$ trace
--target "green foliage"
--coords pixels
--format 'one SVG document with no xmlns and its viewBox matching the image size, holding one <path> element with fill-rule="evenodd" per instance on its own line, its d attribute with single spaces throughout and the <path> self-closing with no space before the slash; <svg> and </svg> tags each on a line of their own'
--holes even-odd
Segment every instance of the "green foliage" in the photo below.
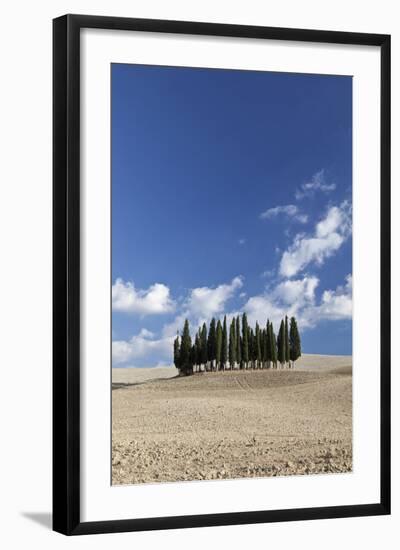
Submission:
<svg viewBox="0 0 400 550">
<path fill-rule="evenodd" d="M 193 371 L 193 367 L 196 363 L 196 346 L 194 343 L 191 348 L 190 355 L 190 364 L 186 371 L 187 374 L 192 372 Z"/>
<path fill-rule="evenodd" d="M 289 336 L 290 344 L 290 360 L 294 362 L 301 356 L 301 341 L 295 317 L 291 317 L 290 322 L 290 332 Z"/>
<path fill-rule="evenodd" d="M 271 321 L 270 323 L 270 335 L 271 355 L 271 362 L 272 362 L 275 367 L 278 359 L 277 354 L 277 345 L 276 338 L 273 327 L 273 323 Z"/>
<path fill-rule="evenodd" d="M 267 333 L 266 329 L 261 329 L 261 358 L 262 366 L 264 369 L 267 358 L 266 360 L 266 343 Z"/>
<path fill-rule="evenodd" d="M 195 340 L 195 350 L 193 364 L 195 365 L 199 365 L 201 362 L 201 348 L 200 329 L 199 331 L 196 335 Z"/>
<path fill-rule="evenodd" d="M 278 360 L 282 365 L 285 361 L 286 355 L 285 356 L 286 351 L 285 340 L 285 325 L 283 320 L 282 319 L 280 326 L 277 342 L 277 356 Z"/>
<path fill-rule="evenodd" d="M 174 360 L 173 358 L 175 366 L 178 369 L 180 369 L 180 343 L 179 336 L 178 333 L 174 341 L 174 356 L 173 354 Z"/>
<path fill-rule="evenodd" d="M 242 345 L 240 333 L 240 319 L 239 315 L 236 319 L 236 361 L 238 362 L 239 366 L 241 365 L 242 355 Z"/>
<path fill-rule="evenodd" d="M 252 328 L 249 328 L 248 333 L 248 337 L 249 355 L 249 359 L 253 366 L 255 359 L 255 339 L 254 332 Z"/>
<path fill-rule="evenodd" d="M 207 328 L 206 323 L 203 323 L 203 325 L 201 331 L 200 342 L 201 354 L 200 359 L 200 363 L 204 365 L 207 363 L 208 359 L 208 355 L 207 336 Z"/>
<path fill-rule="evenodd" d="M 284 333 L 284 351 L 285 357 L 284 362 L 289 362 L 290 360 L 290 346 L 289 337 L 288 322 L 288 318 L 289 317 L 285 316 Z"/>
<path fill-rule="evenodd" d="M 261 333 L 260 328 L 258 322 L 256 322 L 255 337 L 255 361 L 257 361 L 258 365 L 259 366 L 260 366 L 262 359 L 262 354 L 261 337 Z"/>
<path fill-rule="evenodd" d="M 190 333 L 189 323 L 186 318 L 181 336 L 177 334 L 173 346 L 173 358 L 175 366 L 183 373 L 189 374 L 193 372 L 193 366 L 197 372 L 200 365 L 206 365 L 212 362 L 216 367 L 225 369 L 228 361 L 232 368 L 237 362 L 241 368 L 262 368 L 276 365 L 278 360 L 281 364 L 291 361 L 295 362 L 301 355 L 301 342 L 296 319 L 292 316 L 289 323 L 287 316 L 281 321 L 277 340 L 274 333 L 273 324 L 268 320 L 265 328 L 261 329 L 257 321 L 255 325 L 255 330 L 249 326 L 245 312 L 242 316 L 242 324 L 239 317 L 232 319 L 228 331 L 226 315 L 223 321 L 212 319 L 208 333 L 206 322 L 200 327 L 195 335 L 193 345 Z"/>
<path fill-rule="evenodd" d="M 217 368 L 220 366 L 222 353 L 222 345 L 223 335 L 222 326 L 220 320 L 218 320 L 216 331 L 216 358 Z"/>
<path fill-rule="evenodd" d="M 236 325 L 235 318 L 233 318 L 230 325 L 229 338 L 229 362 L 231 366 L 231 368 L 233 368 L 236 361 L 236 353 L 237 349 L 236 340 Z"/>
<path fill-rule="evenodd" d="M 216 323 L 215 318 L 212 318 L 210 325 L 210 327 L 208 337 L 208 343 L 207 347 L 208 355 L 208 361 L 215 361 L 216 359 Z"/>
<path fill-rule="evenodd" d="M 227 327 L 226 314 L 224 317 L 222 333 L 222 338 L 221 359 L 221 363 L 223 368 L 225 369 L 226 364 L 228 360 L 228 340 Z"/>
<path fill-rule="evenodd" d="M 271 324 L 268 319 L 266 327 L 266 355 L 266 360 L 268 363 L 272 362 L 272 337 L 271 330 L 272 324 Z"/>
<path fill-rule="evenodd" d="M 189 323 L 187 319 L 186 319 L 184 324 L 184 328 L 182 333 L 180 353 L 180 358 L 181 370 L 186 373 L 190 373 L 192 369 L 192 344 L 189 327 Z"/>
<path fill-rule="evenodd" d="M 249 351 L 248 330 L 248 325 L 246 313 L 243 313 L 242 320 L 242 361 L 246 366 L 249 360 Z"/>
</svg>

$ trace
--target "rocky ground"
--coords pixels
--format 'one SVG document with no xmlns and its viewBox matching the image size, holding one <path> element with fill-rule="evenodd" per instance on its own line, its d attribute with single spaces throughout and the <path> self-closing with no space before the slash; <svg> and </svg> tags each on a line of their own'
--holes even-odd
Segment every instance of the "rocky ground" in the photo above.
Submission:
<svg viewBox="0 0 400 550">
<path fill-rule="evenodd" d="M 305 356 L 295 370 L 240 371 L 198 374 L 191 377 L 175 378 L 169 369 L 138 369 L 141 373 L 129 372 L 137 369 L 118 369 L 113 375 L 113 419 L 112 480 L 114 484 L 223 479 L 285 475 L 349 472 L 352 468 L 352 391 L 351 358 L 328 358 L 312 356 L 308 362 Z M 145 374 L 145 370 L 157 371 Z"/>
</svg>

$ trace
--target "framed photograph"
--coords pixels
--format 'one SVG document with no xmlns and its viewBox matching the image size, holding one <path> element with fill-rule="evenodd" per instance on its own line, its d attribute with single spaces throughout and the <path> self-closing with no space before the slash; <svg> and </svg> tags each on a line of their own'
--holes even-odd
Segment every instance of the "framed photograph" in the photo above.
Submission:
<svg viewBox="0 0 400 550">
<path fill-rule="evenodd" d="M 390 35 L 73 15 L 54 19 L 54 231 L 53 530 L 69 535 L 390 514 Z"/>
</svg>

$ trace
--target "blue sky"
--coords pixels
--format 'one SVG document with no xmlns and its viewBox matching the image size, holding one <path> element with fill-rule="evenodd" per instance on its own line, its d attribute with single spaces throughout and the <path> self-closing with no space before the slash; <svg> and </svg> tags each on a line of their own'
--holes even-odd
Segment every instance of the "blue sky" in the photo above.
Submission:
<svg viewBox="0 0 400 550">
<path fill-rule="evenodd" d="M 171 363 L 172 339 L 187 316 L 194 328 L 205 320 L 246 311 L 251 322 L 265 323 L 268 317 L 276 322 L 285 313 L 296 315 L 301 328 L 303 351 L 308 353 L 351 354 L 352 245 L 351 226 L 352 142 L 352 77 L 112 64 L 112 292 L 113 366 L 152 366 Z"/>
</svg>

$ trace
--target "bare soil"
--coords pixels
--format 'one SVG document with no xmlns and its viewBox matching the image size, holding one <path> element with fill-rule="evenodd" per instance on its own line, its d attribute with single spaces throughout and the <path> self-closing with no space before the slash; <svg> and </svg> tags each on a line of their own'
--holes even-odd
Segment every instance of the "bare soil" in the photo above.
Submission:
<svg viewBox="0 0 400 550">
<path fill-rule="evenodd" d="M 196 480 L 346 472 L 352 471 L 352 377 L 351 356 L 307 356 L 301 357 L 294 370 L 229 371 L 214 373 L 202 373 L 187 377 L 178 377 L 175 367 L 147 369 L 113 369 L 112 414 L 112 484 L 128 484 Z"/>
</svg>

